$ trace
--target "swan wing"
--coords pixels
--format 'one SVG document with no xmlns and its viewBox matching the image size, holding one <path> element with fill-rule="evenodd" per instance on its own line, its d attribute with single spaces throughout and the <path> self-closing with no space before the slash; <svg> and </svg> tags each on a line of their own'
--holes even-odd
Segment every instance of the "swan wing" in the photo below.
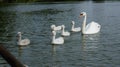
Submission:
<svg viewBox="0 0 120 67">
<path fill-rule="evenodd" d="M 66 31 L 62 33 L 62 36 L 70 36 L 70 32 Z"/>
<path fill-rule="evenodd" d="M 89 34 L 96 33 L 100 31 L 100 25 L 97 23 L 93 21 L 87 25 L 85 30 L 87 34 Z"/>
<path fill-rule="evenodd" d="M 75 28 L 72 29 L 73 32 L 77 32 L 81 31 L 81 28 L 79 27 Z"/>
<path fill-rule="evenodd" d="M 28 39 L 24 39 L 20 41 L 19 44 L 22 45 L 26 45 L 30 44 L 30 40 Z"/>
<path fill-rule="evenodd" d="M 71 33 L 66 31 L 66 33 L 65 31 L 66 35 L 68 35 L 69 37 L 70 34 Z"/>
<path fill-rule="evenodd" d="M 64 41 L 63 37 L 58 37 L 60 38 L 56 38 L 55 41 L 58 42 L 63 42 Z"/>
<path fill-rule="evenodd" d="M 54 44 L 63 44 L 64 42 L 64 38 L 62 37 L 58 37 L 60 38 L 56 38 L 54 41 Z"/>
</svg>

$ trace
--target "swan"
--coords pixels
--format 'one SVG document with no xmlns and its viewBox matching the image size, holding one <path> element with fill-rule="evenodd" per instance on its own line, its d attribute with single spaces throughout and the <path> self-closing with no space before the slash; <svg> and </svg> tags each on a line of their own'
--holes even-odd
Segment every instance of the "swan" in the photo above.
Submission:
<svg viewBox="0 0 120 67">
<path fill-rule="evenodd" d="M 30 40 L 28 39 L 22 39 L 21 40 L 22 36 L 21 32 L 18 32 L 18 37 L 19 35 L 18 41 L 18 45 L 23 46 L 30 44 Z"/>
<path fill-rule="evenodd" d="M 83 24 L 82 25 L 82 34 L 94 34 L 99 32 L 101 28 L 101 25 L 93 21 L 90 23 L 86 25 L 86 22 L 87 16 L 86 12 L 81 12 L 80 15 L 80 17 L 84 16 Z"/>
<path fill-rule="evenodd" d="M 52 31 L 53 36 L 52 40 L 52 44 L 63 44 L 64 43 L 64 39 L 65 38 L 61 37 L 56 38 L 56 31 Z"/>
<path fill-rule="evenodd" d="M 61 26 L 56 26 L 53 24 L 52 26 L 51 24 L 51 29 L 55 31 L 61 30 Z"/>
<path fill-rule="evenodd" d="M 62 34 L 60 35 L 65 36 L 70 36 L 70 32 L 66 31 L 65 32 L 65 27 L 66 26 L 62 25 Z"/>
<path fill-rule="evenodd" d="M 76 22 L 72 21 L 72 26 L 71 31 L 73 32 L 77 32 L 81 31 L 81 28 L 79 27 L 75 28 L 74 25 L 75 27 L 75 23 Z"/>
</svg>

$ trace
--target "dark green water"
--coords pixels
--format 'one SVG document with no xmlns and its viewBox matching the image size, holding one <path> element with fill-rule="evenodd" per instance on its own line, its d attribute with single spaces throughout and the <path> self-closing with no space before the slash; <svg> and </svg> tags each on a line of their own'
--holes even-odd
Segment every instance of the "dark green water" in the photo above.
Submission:
<svg viewBox="0 0 120 67">
<path fill-rule="evenodd" d="M 84 2 L 79 2 L 69 3 L 63 2 L 45 3 L 23 4 L 25 3 L 16 4 L 12 4 L 4 5 L 0 6 L 0 42 L 2 43 L 6 43 L 4 46 L 18 59 L 25 64 L 26 64 L 30 67 L 120 67 L 120 16 L 120 2 L 118 1 L 113 2 L 109 1 L 102 2 L 82 1 Z M 50 26 L 53 24 L 60 25 L 64 24 L 66 26 L 66 30 L 70 31 L 71 27 L 71 22 L 73 19 L 76 23 L 76 27 L 79 26 L 81 27 L 82 23 L 82 21 L 79 17 L 80 12 L 84 12 L 83 11 L 87 12 L 88 16 L 87 20 L 87 24 L 93 20 L 101 24 L 101 29 L 100 33 L 93 35 L 87 35 L 83 36 L 82 37 L 81 32 L 77 33 L 71 33 L 71 36 L 67 37 L 65 37 L 65 43 L 62 45 L 51 45 L 51 38 L 52 38 Z M 23 38 L 28 38 L 31 40 L 31 44 L 27 46 L 23 47 L 21 47 L 17 46 L 16 42 L 16 36 L 19 31 L 23 32 Z M 5 67 L 3 66 L 9 67 L 9 66 L 1 56 L 0 61 L 0 67 Z"/>
</svg>

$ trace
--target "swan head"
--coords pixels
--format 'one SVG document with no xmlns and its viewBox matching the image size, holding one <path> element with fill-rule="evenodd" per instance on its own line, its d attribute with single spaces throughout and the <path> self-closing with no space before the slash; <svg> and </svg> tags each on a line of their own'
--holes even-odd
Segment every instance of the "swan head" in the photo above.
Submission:
<svg viewBox="0 0 120 67">
<path fill-rule="evenodd" d="M 75 24 L 74 20 L 73 22 L 72 20 L 72 24 Z"/>
<path fill-rule="evenodd" d="M 21 34 L 21 32 L 18 32 L 18 34 Z"/>
<path fill-rule="evenodd" d="M 20 36 L 21 36 L 21 32 L 16 33 Z"/>
<path fill-rule="evenodd" d="M 55 30 L 54 32 L 53 30 L 52 33 L 55 37 L 56 33 Z"/>
<path fill-rule="evenodd" d="M 51 25 L 52 30 L 55 26 L 56 25 Z"/>
<path fill-rule="evenodd" d="M 65 25 L 61 25 L 63 29 L 64 27 L 65 29 Z"/>
<path fill-rule="evenodd" d="M 86 12 L 82 12 L 81 11 L 80 16 L 86 16 Z"/>
</svg>

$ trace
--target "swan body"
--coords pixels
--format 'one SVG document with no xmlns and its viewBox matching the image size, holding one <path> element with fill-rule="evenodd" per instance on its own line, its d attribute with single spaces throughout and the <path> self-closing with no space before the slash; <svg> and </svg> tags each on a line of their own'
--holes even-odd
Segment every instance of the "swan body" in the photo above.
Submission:
<svg viewBox="0 0 120 67">
<path fill-rule="evenodd" d="M 21 36 L 21 32 L 18 32 L 19 39 L 18 40 L 18 45 L 23 46 L 30 44 L 30 40 L 28 39 L 21 39 L 22 35 Z"/>
<path fill-rule="evenodd" d="M 62 27 L 60 26 L 51 25 L 51 29 L 55 31 L 61 30 Z"/>
<path fill-rule="evenodd" d="M 84 18 L 82 26 L 82 34 L 94 34 L 100 32 L 101 26 L 101 25 L 93 21 L 90 23 L 86 25 L 86 22 L 87 16 L 86 12 L 82 12 L 80 15 L 80 16 L 84 16 Z"/>
<path fill-rule="evenodd" d="M 65 32 L 65 27 L 66 26 L 62 25 L 62 34 L 60 35 L 65 36 L 70 36 L 70 32 L 66 31 Z"/>
<path fill-rule="evenodd" d="M 75 23 L 76 22 L 72 21 L 72 26 L 71 31 L 73 32 L 77 32 L 81 31 L 81 28 L 79 27 L 75 28 Z"/>
<path fill-rule="evenodd" d="M 64 39 L 65 38 L 61 37 L 56 38 L 56 32 L 54 31 L 52 31 L 53 36 L 52 40 L 52 44 L 64 44 Z"/>
</svg>

